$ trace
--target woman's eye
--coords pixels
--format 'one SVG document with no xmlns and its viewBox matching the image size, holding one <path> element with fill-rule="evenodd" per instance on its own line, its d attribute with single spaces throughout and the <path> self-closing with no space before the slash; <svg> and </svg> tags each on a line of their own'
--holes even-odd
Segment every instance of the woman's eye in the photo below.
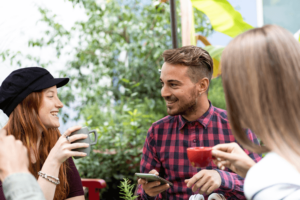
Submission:
<svg viewBox="0 0 300 200">
<path fill-rule="evenodd" d="M 48 96 L 48 98 L 53 98 L 53 96 Z"/>
</svg>

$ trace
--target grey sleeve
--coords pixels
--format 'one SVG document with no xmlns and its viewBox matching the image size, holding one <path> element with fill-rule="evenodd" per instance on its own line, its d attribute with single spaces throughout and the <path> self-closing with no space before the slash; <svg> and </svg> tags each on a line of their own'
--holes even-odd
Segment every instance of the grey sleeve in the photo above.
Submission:
<svg viewBox="0 0 300 200">
<path fill-rule="evenodd" d="M 3 182 L 3 191 L 6 199 L 9 200 L 45 200 L 45 198 L 41 189 L 37 182 L 37 181 L 33 175 L 28 173 L 16 173 L 7 177 Z"/>
</svg>

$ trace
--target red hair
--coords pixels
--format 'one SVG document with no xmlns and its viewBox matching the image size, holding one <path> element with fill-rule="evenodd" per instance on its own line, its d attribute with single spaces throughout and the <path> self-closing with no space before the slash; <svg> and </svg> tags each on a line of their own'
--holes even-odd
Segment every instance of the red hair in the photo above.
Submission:
<svg viewBox="0 0 300 200">
<path fill-rule="evenodd" d="M 60 132 L 57 128 L 53 128 L 47 129 L 42 123 L 38 114 L 38 111 L 41 105 L 43 97 L 43 92 L 33 92 L 26 97 L 21 103 L 20 102 L 11 114 L 10 114 L 8 122 L 5 127 L 4 127 L 9 135 L 14 135 L 15 138 L 22 141 L 24 146 L 27 148 L 28 152 L 33 152 L 35 157 L 36 163 L 33 165 L 31 156 L 29 156 L 29 171 L 38 179 L 38 173 L 41 169 L 49 153 L 56 143 L 60 136 Z M 59 173 L 59 178 L 61 184 L 57 185 L 54 197 L 54 200 L 66 199 L 67 195 L 69 192 L 69 185 L 67 179 L 67 173 L 66 173 L 68 165 L 66 161 L 60 166 Z M 39 136 L 39 127 L 43 128 L 40 144 L 37 148 L 37 144 Z"/>
</svg>

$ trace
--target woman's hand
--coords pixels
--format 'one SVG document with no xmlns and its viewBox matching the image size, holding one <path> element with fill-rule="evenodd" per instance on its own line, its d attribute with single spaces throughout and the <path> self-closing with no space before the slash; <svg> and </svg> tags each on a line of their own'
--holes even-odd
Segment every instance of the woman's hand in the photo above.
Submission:
<svg viewBox="0 0 300 200">
<path fill-rule="evenodd" d="M 228 143 L 226 144 L 220 144 L 213 147 L 212 154 L 216 159 L 213 159 L 213 162 L 222 170 L 226 169 L 224 168 L 226 167 L 230 169 L 242 177 L 245 178 L 246 175 L 248 171 L 255 163 L 244 151 L 237 143 Z"/>
<path fill-rule="evenodd" d="M 84 139 L 88 137 L 88 135 L 84 134 L 77 134 L 69 137 L 69 142 L 66 137 L 70 135 L 73 132 L 77 130 L 81 129 L 81 126 L 75 126 L 70 128 L 61 135 L 59 139 L 51 150 L 48 157 L 47 156 L 47 160 L 55 161 L 56 164 L 60 165 L 66 160 L 70 157 L 76 156 L 80 156 L 82 157 L 86 156 L 86 153 L 74 151 L 71 150 L 73 149 L 82 148 L 86 148 L 90 145 L 86 143 L 76 143 L 70 144 L 73 142 L 80 139 Z"/>
<path fill-rule="evenodd" d="M 60 137 L 53 148 L 51 150 L 41 170 L 44 173 L 55 177 L 59 177 L 59 169 L 62 163 L 72 156 L 82 156 L 80 157 L 86 156 L 86 153 L 79 152 L 75 151 L 72 151 L 72 149 L 82 148 L 86 148 L 90 145 L 86 143 L 78 143 L 70 144 L 73 142 L 79 139 L 84 139 L 88 137 L 88 135 L 84 134 L 77 134 L 69 137 L 69 142 L 66 137 L 70 135 L 73 132 L 77 130 L 81 129 L 81 126 L 75 126 L 70 128 L 62 135 Z M 56 185 L 41 177 L 39 177 L 38 182 L 47 200 L 53 200 L 55 192 L 56 186 Z"/>
</svg>

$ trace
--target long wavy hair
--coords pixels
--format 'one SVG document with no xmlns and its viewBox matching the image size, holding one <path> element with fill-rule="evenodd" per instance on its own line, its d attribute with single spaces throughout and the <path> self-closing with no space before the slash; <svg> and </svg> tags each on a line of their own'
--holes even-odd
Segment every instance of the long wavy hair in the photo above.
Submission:
<svg viewBox="0 0 300 200">
<path fill-rule="evenodd" d="M 300 95 L 299 91 L 300 87 L 300 44 L 295 39 L 292 34 L 283 28 L 275 25 L 267 25 L 260 28 L 256 28 L 248 31 L 234 38 L 226 48 L 222 54 L 221 60 L 223 84 L 227 106 L 228 115 L 233 133 L 238 142 L 245 148 L 251 151 L 260 153 L 274 150 L 293 164 L 300 170 L 300 163 L 298 159 L 294 159 L 300 157 Z M 266 146 L 258 146 L 252 143 L 244 133 L 243 128 L 250 128 L 263 142 Z"/>
<path fill-rule="evenodd" d="M 29 153 L 33 153 L 36 161 L 33 165 L 31 156 L 29 156 L 29 171 L 38 179 L 38 173 L 41 169 L 49 153 L 56 143 L 61 134 L 58 128 L 52 128 L 48 129 L 44 126 L 39 117 L 38 112 L 42 102 L 43 96 L 43 91 L 39 92 L 34 92 L 29 95 L 19 104 L 10 115 L 8 122 L 5 127 L 4 127 L 9 135 L 14 135 L 15 138 L 22 141 L 24 146 L 26 147 Z M 56 188 L 54 199 L 57 200 L 66 199 L 67 195 L 69 192 L 69 186 L 66 173 L 68 166 L 67 162 L 64 162 L 61 166 L 59 170 L 59 176 L 60 184 Z M 39 134 L 40 127 L 43 129 L 39 146 L 37 145 Z"/>
</svg>

